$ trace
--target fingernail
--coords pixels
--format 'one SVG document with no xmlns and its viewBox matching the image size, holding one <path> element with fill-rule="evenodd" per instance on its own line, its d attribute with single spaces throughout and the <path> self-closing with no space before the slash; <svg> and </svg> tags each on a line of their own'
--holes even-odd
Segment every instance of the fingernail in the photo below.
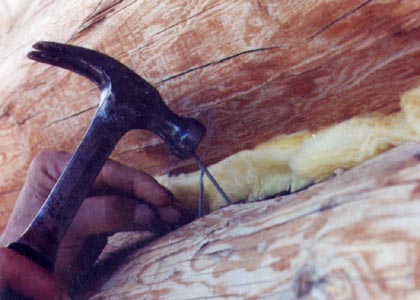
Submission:
<svg viewBox="0 0 420 300">
<path fill-rule="evenodd" d="M 178 227 L 187 223 L 193 220 L 194 219 L 194 215 L 192 214 L 187 210 L 180 207 L 176 205 L 170 205 L 172 206 L 164 207 L 159 209 L 160 218 L 162 219 L 167 223 L 172 225 L 170 226 L 174 226 L 174 225 Z"/>
<path fill-rule="evenodd" d="M 163 206 L 167 206 L 169 204 L 173 203 L 175 200 L 173 193 L 167 188 L 163 186 L 162 185 L 164 193 L 165 194 L 161 198 L 158 205 L 156 205 L 160 207 Z"/>
<path fill-rule="evenodd" d="M 161 235 L 171 231 L 171 227 L 163 222 L 160 218 L 158 209 L 154 206 L 146 202 L 141 202 L 135 206 L 133 221 L 136 225 L 140 225 L 147 230 L 156 234 Z"/>
</svg>

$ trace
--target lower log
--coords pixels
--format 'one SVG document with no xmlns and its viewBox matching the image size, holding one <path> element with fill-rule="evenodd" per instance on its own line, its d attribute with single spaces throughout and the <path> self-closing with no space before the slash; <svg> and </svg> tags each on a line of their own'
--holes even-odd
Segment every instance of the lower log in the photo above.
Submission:
<svg viewBox="0 0 420 300">
<path fill-rule="evenodd" d="M 408 143 L 383 154 L 362 165 L 299 193 L 270 200 L 226 207 L 169 234 L 142 248 L 136 248 L 133 234 L 116 236 L 108 249 L 128 242 L 133 245 L 130 250 L 122 251 L 123 257 L 110 259 L 118 262 L 113 267 L 110 261 L 101 263 L 110 273 L 102 272 L 98 287 L 94 294 L 90 294 L 91 299 L 170 299 L 174 300 L 199 299 L 395 299 L 420 299 L 420 192 L 420 143 Z"/>
</svg>

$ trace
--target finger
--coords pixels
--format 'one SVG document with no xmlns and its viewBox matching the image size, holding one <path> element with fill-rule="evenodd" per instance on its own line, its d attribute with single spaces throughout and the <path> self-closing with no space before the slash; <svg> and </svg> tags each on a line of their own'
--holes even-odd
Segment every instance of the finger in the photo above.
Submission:
<svg viewBox="0 0 420 300">
<path fill-rule="evenodd" d="M 108 187 L 119 191 L 133 195 L 145 201 L 158 206 L 167 205 L 173 201 L 173 196 L 167 189 L 162 186 L 151 176 L 138 170 L 124 166 L 114 161 L 108 161 L 103 168 L 96 181 L 94 186 L 100 188 Z"/>
<path fill-rule="evenodd" d="M 173 206 L 164 206 L 158 207 L 158 211 L 160 219 L 165 223 L 170 224 L 179 225 L 187 223 L 193 220 L 194 219 L 194 215 L 185 209 L 179 207 L 175 205 L 171 205 Z"/>
<path fill-rule="evenodd" d="M 16 202 L 15 206 L 10 217 L 6 228 L 0 238 L 0 245 L 4 246 L 17 239 L 18 237 L 30 223 L 37 213 L 47 197 L 68 161 L 70 155 L 64 152 L 54 151 L 45 151 L 40 153 L 35 157 L 30 166 L 28 176 Z"/>
<path fill-rule="evenodd" d="M 137 230 L 150 230 L 159 220 L 159 216 L 154 208 L 150 205 L 132 198 L 124 198 L 111 195 L 109 196 L 103 196 L 87 198 L 83 203 L 66 235 L 66 240 L 78 240 L 86 238 L 89 236 L 105 233 L 110 233 Z M 166 219 L 169 222 L 177 222 L 179 217 L 175 214 Z"/>
<path fill-rule="evenodd" d="M 61 174 L 68 162 L 71 157 L 71 154 L 61 151 L 42 151 L 34 158 L 29 168 L 29 170 L 27 182 L 33 182 L 35 188 L 35 185 L 43 187 L 47 190 L 46 194 L 48 194 Z"/>
<path fill-rule="evenodd" d="M 8 289 L 12 290 L 23 297 L 36 300 L 58 300 L 62 296 L 62 292 L 57 285 L 52 273 L 47 272 L 46 270 L 24 257 L 9 249 L 5 248 L 0 248 L 0 294 Z"/>
<path fill-rule="evenodd" d="M 155 205 L 167 205 L 173 201 L 173 196 L 167 189 L 162 186 L 150 175 L 135 169 L 124 166 L 112 160 L 108 160 L 98 176 L 94 184 L 94 188 L 110 188 L 125 194 L 130 194 Z M 39 193 L 45 198 L 47 196 L 64 169 L 71 156 L 70 154 L 58 151 L 45 151 L 38 154 L 31 165 L 27 182 L 34 182 L 30 188 L 44 187 Z"/>
<path fill-rule="evenodd" d="M 162 186 L 150 175 L 135 169 L 124 166 L 112 160 L 108 160 L 105 164 L 94 184 L 94 188 L 111 188 L 125 194 L 130 194 L 155 205 L 167 205 L 173 201 L 173 196 L 167 189 Z M 43 202 L 46 198 L 61 174 L 70 159 L 71 155 L 65 152 L 55 151 L 43 151 L 35 157 L 30 169 L 27 182 L 33 183 L 29 187 L 30 190 L 36 190 L 37 194 Z"/>
</svg>

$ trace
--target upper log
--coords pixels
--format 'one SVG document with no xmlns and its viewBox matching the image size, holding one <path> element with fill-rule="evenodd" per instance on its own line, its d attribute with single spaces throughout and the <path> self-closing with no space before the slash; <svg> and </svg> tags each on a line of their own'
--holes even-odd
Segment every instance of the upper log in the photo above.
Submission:
<svg viewBox="0 0 420 300">
<path fill-rule="evenodd" d="M 226 207 L 181 228 L 140 249 L 134 234 L 116 236 L 108 249 L 109 253 L 127 246 L 125 251 L 120 249 L 119 258 L 113 257 L 99 265 L 88 278 L 87 286 L 91 300 L 108 299 L 167 299 L 176 300 L 199 299 L 281 299 L 285 300 L 306 299 L 418 299 L 420 295 L 419 267 L 420 255 L 420 143 L 411 143 L 398 147 L 330 180 L 311 187 L 299 193 L 270 200 Z"/>
</svg>

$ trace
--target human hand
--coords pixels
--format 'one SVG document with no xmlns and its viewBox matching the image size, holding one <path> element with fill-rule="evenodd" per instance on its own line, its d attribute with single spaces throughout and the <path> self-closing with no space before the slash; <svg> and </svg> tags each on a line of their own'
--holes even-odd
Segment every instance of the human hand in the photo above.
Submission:
<svg viewBox="0 0 420 300">
<path fill-rule="evenodd" d="M 63 299 L 66 297 L 58 286 L 54 277 L 53 274 L 47 271 L 35 263 L 12 250 L 5 248 L 0 248 L 0 299 L 4 300 L 9 299 L 16 299 L 11 297 L 10 291 L 14 291 L 14 293 L 26 299 L 37 300 L 54 300 Z"/>
<path fill-rule="evenodd" d="M 79 273 L 90 267 L 95 261 L 106 243 L 106 236 L 116 232 L 138 230 L 149 231 L 160 233 L 172 227 L 180 225 L 191 220 L 191 216 L 182 209 L 175 201 L 170 193 L 156 182 L 150 175 L 121 165 L 115 162 L 108 161 L 94 183 L 92 194 L 98 195 L 86 198 L 65 236 L 58 252 L 54 276 L 65 290 L 71 291 L 74 281 Z M 69 159 L 70 155 L 62 152 L 50 151 L 42 153 L 35 158 L 30 167 L 28 176 L 6 228 L 0 239 L 0 246 L 5 246 L 14 241 L 19 237 L 30 223 L 47 197 Z"/>
</svg>

